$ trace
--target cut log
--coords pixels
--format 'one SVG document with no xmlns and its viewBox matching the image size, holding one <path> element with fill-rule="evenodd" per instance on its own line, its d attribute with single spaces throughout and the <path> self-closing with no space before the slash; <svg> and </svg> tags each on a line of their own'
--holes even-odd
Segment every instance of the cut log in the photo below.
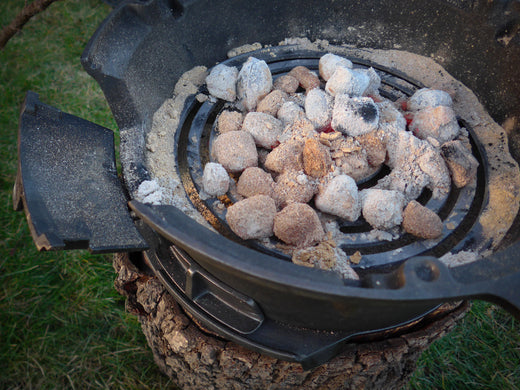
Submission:
<svg viewBox="0 0 520 390">
<path fill-rule="evenodd" d="M 415 369 L 417 360 L 421 354 L 431 343 L 447 334 L 469 309 L 467 302 L 443 305 L 433 313 L 407 329 L 405 334 L 388 332 L 384 340 L 348 344 L 342 353 L 323 365 L 307 371 L 303 370 L 300 364 L 281 360 L 254 352 L 203 330 L 186 314 L 156 277 L 139 269 L 126 254 L 115 254 L 114 267 L 118 275 L 115 284 L 116 289 L 127 298 L 126 305 L 128 310 L 138 316 L 149 345 L 152 349 L 155 361 L 161 370 L 182 388 L 211 390 L 216 389 L 369 389 L 400 389 L 407 383 Z"/>
</svg>

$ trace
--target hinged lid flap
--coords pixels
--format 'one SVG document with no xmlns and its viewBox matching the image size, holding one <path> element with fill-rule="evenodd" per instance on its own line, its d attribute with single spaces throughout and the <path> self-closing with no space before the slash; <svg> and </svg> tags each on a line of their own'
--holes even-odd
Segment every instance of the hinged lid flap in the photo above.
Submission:
<svg viewBox="0 0 520 390">
<path fill-rule="evenodd" d="M 127 201 L 116 171 L 113 131 L 56 109 L 41 103 L 36 93 L 28 92 L 20 115 L 18 150 L 19 159 L 18 172 L 14 195 L 14 204 L 17 209 L 24 207 L 33 238 L 39 250 L 76 249 L 88 249 L 93 252 L 107 252 L 141 250 L 148 246 L 136 229 L 127 207 Z"/>
</svg>

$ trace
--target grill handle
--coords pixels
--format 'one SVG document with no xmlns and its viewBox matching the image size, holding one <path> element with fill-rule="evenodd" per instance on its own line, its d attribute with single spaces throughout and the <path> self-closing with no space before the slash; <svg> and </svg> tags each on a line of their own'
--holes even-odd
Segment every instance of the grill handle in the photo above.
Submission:
<svg viewBox="0 0 520 390">
<path fill-rule="evenodd" d="M 520 243 L 516 243 L 508 248 L 468 264 L 450 268 L 436 258 L 430 257 L 416 257 L 408 260 L 398 269 L 390 275 L 373 275 L 368 278 L 369 286 L 377 289 L 382 288 L 391 288 L 401 292 L 401 296 L 405 299 L 436 303 L 465 299 L 479 299 L 498 304 L 508 311 L 518 319 L 520 319 L 520 261 L 518 257 L 520 252 Z"/>
</svg>

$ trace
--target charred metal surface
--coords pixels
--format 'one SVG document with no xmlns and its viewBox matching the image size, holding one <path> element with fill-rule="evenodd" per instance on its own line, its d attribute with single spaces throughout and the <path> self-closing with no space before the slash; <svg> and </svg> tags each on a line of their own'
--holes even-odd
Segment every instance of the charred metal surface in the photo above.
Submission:
<svg viewBox="0 0 520 390">
<path fill-rule="evenodd" d="M 202 0 L 125 1 L 105 20 L 89 43 L 83 54 L 82 61 L 85 68 L 100 84 L 114 113 L 120 129 L 150 122 L 151 116 L 165 99 L 171 96 L 171 88 L 183 73 L 195 66 L 202 65 L 210 66 L 221 61 L 230 49 L 256 42 L 266 45 L 276 45 L 285 38 L 306 37 L 311 40 L 326 39 L 332 43 L 379 49 L 398 49 L 433 58 L 451 74 L 473 90 L 496 121 L 502 123 L 507 117 L 520 116 L 520 68 L 517 63 L 520 57 L 519 16 L 518 1 L 456 0 L 415 1 L 404 4 L 390 0 L 307 1 L 303 7 L 300 0 L 275 1 L 253 0 L 247 2 L 246 8 L 241 0 L 218 1 Z M 162 58 L 151 62 L 150 58 Z"/>
</svg>

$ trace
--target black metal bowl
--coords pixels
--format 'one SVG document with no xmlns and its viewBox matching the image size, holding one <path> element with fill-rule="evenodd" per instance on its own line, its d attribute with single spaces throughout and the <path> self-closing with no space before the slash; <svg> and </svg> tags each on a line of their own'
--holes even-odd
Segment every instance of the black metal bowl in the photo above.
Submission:
<svg viewBox="0 0 520 390">
<path fill-rule="evenodd" d="M 146 246 L 145 259 L 178 300 L 211 330 L 264 353 L 313 365 L 328 359 L 352 336 L 399 326 L 416 320 L 443 302 L 468 298 L 480 298 L 499 302 L 518 314 L 519 267 L 514 260 L 516 247 L 451 271 L 434 258 L 454 248 L 483 248 L 479 216 L 486 204 L 486 154 L 474 138 L 474 151 L 481 161 L 478 183 L 469 193 L 453 193 L 439 205 L 432 205 L 448 215 L 457 208 L 457 199 L 472 199 L 453 234 L 447 234 L 435 247 L 425 247 L 408 237 L 397 245 L 364 247 L 370 260 L 367 272 L 356 285 L 330 272 L 300 267 L 284 260 L 280 254 L 222 236 L 198 224 L 172 206 L 150 206 L 132 200 L 129 205 L 137 219 L 134 226 L 127 212 L 122 188 L 118 187 L 110 138 L 101 142 L 101 149 L 84 140 L 88 138 L 107 137 L 105 130 L 88 123 L 89 130 L 77 130 L 82 125 L 40 103 L 35 95 L 29 94 L 22 114 L 20 140 L 20 165 L 15 194 L 16 207 L 24 204 L 37 245 L 43 249 L 87 247 L 94 251 L 141 250 Z M 121 2 L 95 32 L 82 57 L 83 65 L 102 87 L 121 132 L 121 142 L 138 146 L 125 150 L 135 156 L 123 167 L 125 189 L 131 193 L 148 174 L 144 162 L 144 139 L 156 110 L 171 95 L 176 82 L 183 73 L 197 65 L 212 66 L 225 60 L 229 49 L 255 42 L 275 46 L 285 38 L 325 39 L 333 43 L 380 49 L 398 49 L 442 60 L 442 65 L 456 78 L 473 90 L 497 123 L 520 116 L 520 46 L 517 2 L 490 3 L 486 1 L 420 1 L 403 4 L 390 1 L 259 1 L 151 0 Z M 193 118 L 203 119 L 200 132 L 211 131 L 211 123 L 220 108 L 218 104 L 203 107 L 192 99 L 187 102 L 175 150 L 181 169 L 196 169 L 206 157 L 200 153 L 190 164 L 184 151 L 193 131 Z M 58 174 L 82 195 L 71 195 L 66 207 L 53 203 L 61 187 L 53 187 L 50 165 L 41 161 L 59 159 L 54 153 L 45 150 L 54 148 L 61 142 L 60 162 L 92 158 L 92 152 L 100 153 L 95 164 L 72 164 Z M 298 60 L 315 67 L 319 53 L 283 48 L 255 52 L 281 74 Z M 408 94 L 421 85 L 392 69 L 357 60 L 357 66 L 374 66 L 385 75 L 385 83 L 400 93 Z M 85 195 L 85 183 L 104 182 L 90 194 Z M 47 135 L 33 130 L 50 117 Z M 512 230 L 509 240 L 515 243 L 519 235 Z M 80 141 L 86 145 L 81 155 L 77 150 Z M 238 64 L 248 55 L 228 60 Z M 391 266 L 381 267 L 389 257 Z M 392 84 L 392 77 L 404 81 Z M 75 123 L 64 125 L 66 117 Z M 212 137 L 198 137 L 200 143 Z M 62 127 L 70 129 L 64 137 Z M 196 181 L 185 185 L 198 187 Z"/>
</svg>

